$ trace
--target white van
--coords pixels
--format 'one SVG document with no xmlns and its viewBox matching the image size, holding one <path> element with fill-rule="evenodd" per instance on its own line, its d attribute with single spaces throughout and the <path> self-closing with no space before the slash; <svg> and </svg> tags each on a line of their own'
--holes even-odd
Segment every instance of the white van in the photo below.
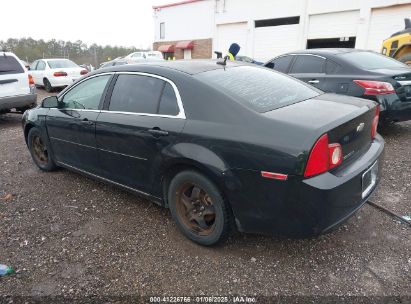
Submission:
<svg viewBox="0 0 411 304">
<path fill-rule="evenodd" d="M 33 79 L 17 56 L 9 52 L 0 51 L 0 114 L 9 112 L 12 108 L 22 112 L 36 105 L 37 95 Z"/>
</svg>

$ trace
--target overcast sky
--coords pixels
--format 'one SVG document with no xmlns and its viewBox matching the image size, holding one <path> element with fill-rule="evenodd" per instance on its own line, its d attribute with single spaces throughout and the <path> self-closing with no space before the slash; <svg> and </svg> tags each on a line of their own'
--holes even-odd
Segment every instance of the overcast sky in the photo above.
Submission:
<svg viewBox="0 0 411 304">
<path fill-rule="evenodd" d="M 132 46 L 145 48 L 152 45 L 153 39 L 153 17 L 152 5 L 176 2 L 176 0 L 117 0 L 113 1 L 99 0 L 43 0 L 39 1 L 25 0 L 10 0 L 2 5 L 1 14 L 1 21 L 0 40 L 11 38 L 31 37 L 35 39 L 57 39 L 74 41 L 81 40 L 88 44 L 96 43 L 102 45 Z"/>
</svg>

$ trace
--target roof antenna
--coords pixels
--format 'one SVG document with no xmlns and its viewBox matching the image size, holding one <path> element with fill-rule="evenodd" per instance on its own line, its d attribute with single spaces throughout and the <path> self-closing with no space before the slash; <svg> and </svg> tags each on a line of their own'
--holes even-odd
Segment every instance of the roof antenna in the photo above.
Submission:
<svg viewBox="0 0 411 304">
<path fill-rule="evenodd" d="M 225 56 L 223 61 L 217 61 L 217 64 L 221 65 L 225 67 L 227 65 L 227 61 L 229 58 L 229 56 Z"/>
</svg>

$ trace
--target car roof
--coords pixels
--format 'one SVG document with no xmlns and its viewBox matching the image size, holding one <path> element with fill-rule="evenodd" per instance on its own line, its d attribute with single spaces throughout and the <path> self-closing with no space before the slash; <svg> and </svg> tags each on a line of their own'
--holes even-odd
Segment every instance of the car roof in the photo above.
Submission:
<svg viewBox="0 0 411 304">
<path fill-rule="evenodd" d="M 317 48 L 315 49 L 307 49 L 291 52 L 285 54 L 283 55 L 298 54 L 305 54 L 324 55 L 336 55 L 348 53 L 353 52 L 367 52 L 367 50 L 362 50 L 350 48 Z"/>
<path fill-rule="evenodd" d="M 140 71 L 141 67 L 147 68 L 152 67 L 157 67 L 169 69 L 179 71 L 188 74 L 192 75 L 213 70 L 242 66 L 247 64 L 228 61 L 226 66 L 220 65 L 222 64 L 217 64 L 218 60 L 172 60 L 174 61 L 156 61 L 133 64 L 124 65 L 107 69 L 107 71 Z M 218 61 L 223 61 L 221 59 Z"/>
<path fill-rule="evenodd" d="M 50 59 L 44 58 L 45 59 L 40 58 L 39 60 L 51 61 L 62 60 L 69 60 L 71 59 L 63 58 L 48 58 Z"/>
</svg>

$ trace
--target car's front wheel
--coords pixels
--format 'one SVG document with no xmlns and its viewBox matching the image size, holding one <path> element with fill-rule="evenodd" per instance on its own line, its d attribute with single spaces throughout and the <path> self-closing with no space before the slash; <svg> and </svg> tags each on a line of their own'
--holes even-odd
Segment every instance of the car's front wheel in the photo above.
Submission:
<svg viewBox="0 0 411 304">
<path fill-rule="evenodd" d="M 50 151 L 46 141 L 42 138 L 41 133 L 39 129 L 34 127 L 29 131 L 28 138 L 28 147 L 34 162 L 41 170 L 46 171 L 54 171 L 57 167 L 49 151 Z"/>
<path fill-rule="evenodd" d="M 172 180 L 169 186 L 168 193 L 168 201 L 172 216 L 178 227 L 186 237 L 195 242 L 207 246 L 216 244 L 227 239 L 233 227 L 233 216 L 229 206 L 222 196 L 218 188 L 206 177 L 194 171 L 184 171 L 177 174 Z"/>
</svg>

